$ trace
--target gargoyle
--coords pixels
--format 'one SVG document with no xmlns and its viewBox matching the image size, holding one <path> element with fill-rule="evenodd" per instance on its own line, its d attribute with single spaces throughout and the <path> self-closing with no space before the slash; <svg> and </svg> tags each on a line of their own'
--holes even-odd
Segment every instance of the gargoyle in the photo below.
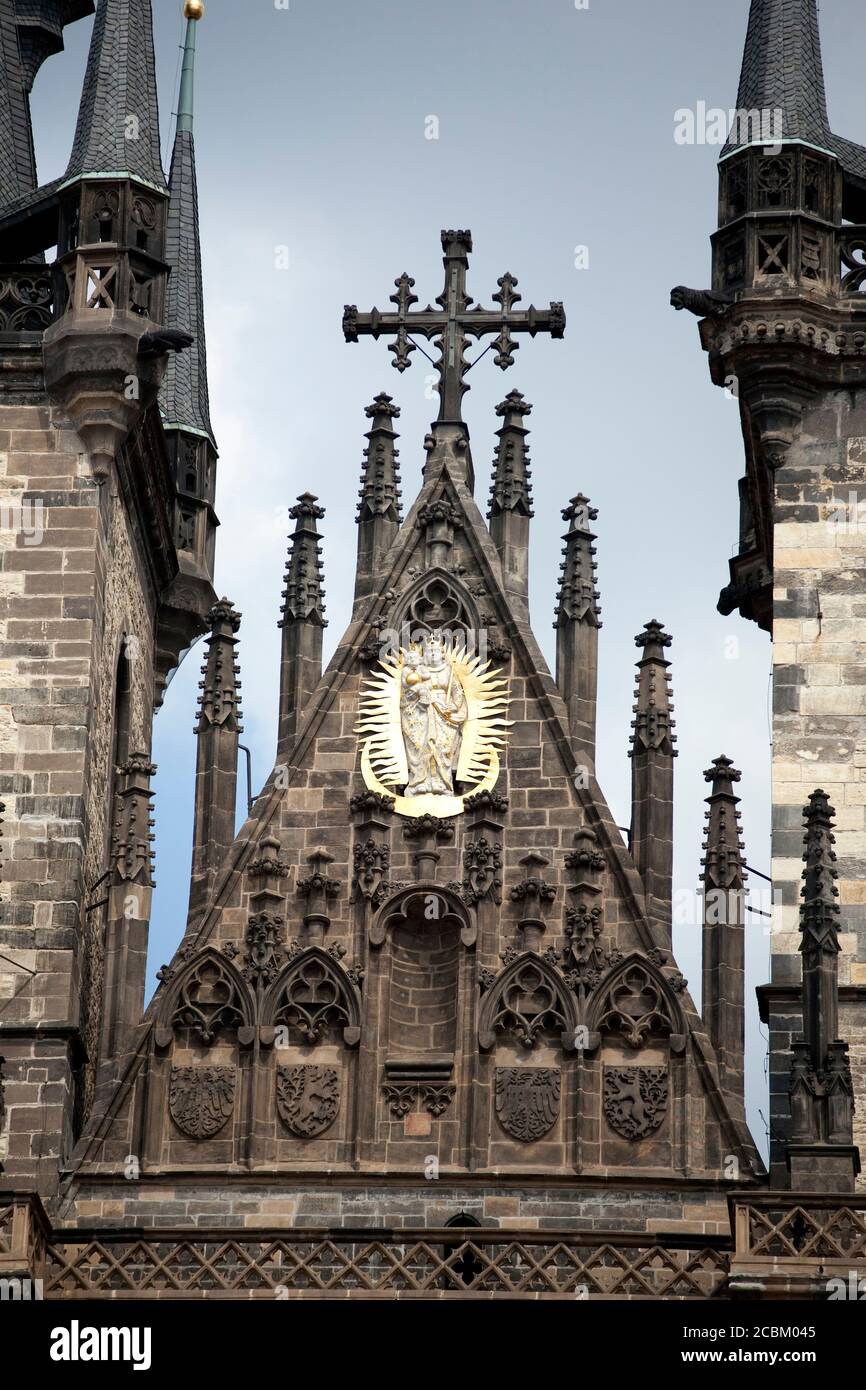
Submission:
<svg viewBox="0 0 866 1390">
<path fill-rule="evenodd" d="M 138 355 L 147 358 L 152 358 L 164 356 L 171 352 L 177 353 L 183 351 L 192 345 L 194 339 L 192 335 L 184 331 L 165 328 L 161 328 L 153 332 L 145 333 L 138 341 Z"/>
<path fill-rule="evenodd" d="M 697 290 L 682 286 L 677 286 L 671 292 L 670 304 L 678 311 L 685 309 L 699 317 L 712 317 L 719 316 L 733 300 L 733 296 L 729 294 Z"/>
</svg>

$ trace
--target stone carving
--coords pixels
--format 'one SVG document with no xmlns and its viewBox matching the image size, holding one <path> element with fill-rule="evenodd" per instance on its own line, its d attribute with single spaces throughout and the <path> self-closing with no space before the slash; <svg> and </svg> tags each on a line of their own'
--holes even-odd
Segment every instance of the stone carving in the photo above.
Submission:
<svg viewBox="0 0 866 1390">
<path fill-rule="evenodd" d="M 301 1138 L 312 1138 L 321 1135 L 332 1125 L 338 1113 L 340 1100 L 340 1082 L 337 1070 L 329 1067 L 309 1065 L 299 1065 L 290 1067 L 278 1066 L 276 1076 L 276 1104 L 281 1120 L 292 1133 Z"/>
<path fill-rule="evenodd" d="M 628 964 L 608 985 L 602 997 L 597 1026 L 598 1030 L 616 1032 L 628 1046 L 636 1050 L 644 1047 L 652 1034 L 672 1035 L 674 1031 L 670 1008 L 662 985 L 649 967 L 636 960 Z"/>
<path fill-rule="evenodd" d="M 477 655 L 473 655 L 457 641 L 432 632 L 419 645 L 414 643 L 380 660 L 378 674 L 365 684 L 357 732 L 363 736 L 361 770 L 368 789 L 387 796 L 390 788 L 403 788 L 394 801 L 397 814 L 414 818 L 429 816 L 447 818 L 463 811 L 463 795 L 457 793 L 457 783 L 467 784 L 470 792 L 492 789 L 499 775 L 499 750 L 504 744 L 507 730 L 508 684 Z"/>
<path fill-rule="evenodd" d="M 366 841 L 357 843 L 354 848 L 354 873 L 357 886 L 361 896 L 377 908 L 386 896 L 386 875 L 390 865 L 390 847 L 370 837 Z"/>
<path fill-rule="evenodd" d="M 170 1079 L 169 1108 L 172 1119 L 178 1128 L 189 1137 L 198 1140 L 210 1138 L 224 1127 L 233 1110 L 236 1086 L 236 1068 L 230 1065 L 216 1066 L 172 1066 Z"/>
<path fill-rule="evenodd" d="M 253 984 L 269 984 L 277 975 L 285 959 L 284 952 L 280 949 L 284 940 L 283 919 L 268 912 L 260 912 L 250 917 L 246 934 L 247 949 L 244 958 L 243 976 Z"/>
<path fill-rule="evenodd" d="M 610 1127 L 626 1139 L 635 1140 L 646 1138 L 660 1128 L 667 1112 L 668 1100 L 668 1074 L 666 1066 L 651 1067 L 604 1067 L 604 1113 Z"/>
<path fill-rule="evenodd" d="M 553 970 L 541 962 L 536 956 L 527 954 L 508 966 L 497 984 L 488 994 L 484 1004 L 481 1023 L 481 1046 L 491 1046 L 496 1033 L 511 1033 L 527 1049 L 532 1048 L 542 1033 L 560 1034 L 568 1030 L 570 1023 L 563 1002 L 564 991 Z"/>
<path fill-rule="evenodd" d="M 464 847 L 464 864 L 466 875 L 461 886 L 466 901 L 473 905 L 490 896 L 495 903 L 500 903 L 502 882 L 500 872 L 502 866 L 501 853 L 502 843 L 490 841 L 484 836 L 467 841 Z"/>
<path fill-rule="evenodd" d="M 457 1087 L 453 1084 L 414 1084 L 386 1084 L 382 1088 L 391 1113 L 397 1118 L 403 1118 L 410 1110 L 415 1100 L 419 1097 L 425 1109 L 437 1119 L 445 1111 L 452 1101 Z"/>
<path fill-rule="evenodd" d="M 534 1142 L 548 1132 L 558 1117 L 560 1102 L 560 1070 L 556 1068 L 538 1068 L 517 1067 L 513 1068 L 497 1068 L 495 1072 L 495 1107 L 500 1124 L 513 1138 L 525 1143 Z"/>
<path fill-rule="evenodd" d="M 191 965 L 180 986 L 170 1022 L 172 1028 L 191 1028 L 205 1046 L 209 1046 L 221 1030 L 243 1026 L 244 1020 L 243 1009 L 235 977 L 227 961 L 209 951 Z"/>
<path fill-rule="evenodd" d="M 334 958 L 317 947 L 295 955 L 287 970 L 284 983 L 275 985 L 277 1000 L 272 1023 L 297 1030 L 306 1044 L 314 1045 L 330 1032 L 339 1031 L 347 1045 L 354 1045 L 360 1036 L 358 995 L 342 968 Z"/>
</svg>

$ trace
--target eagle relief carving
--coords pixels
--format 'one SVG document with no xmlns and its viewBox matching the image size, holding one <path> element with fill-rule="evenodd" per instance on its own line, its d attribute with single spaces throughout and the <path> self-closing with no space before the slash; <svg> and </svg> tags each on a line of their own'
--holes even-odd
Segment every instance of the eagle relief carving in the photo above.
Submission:
<svg viewBox="0 0 866 1390">
<path fill-rule="evenodd" d="M 236 1071 L 233 1065 L 213 1066 L 172 1066 L 169 1093 L 169 1108 L 172 1119 L 179 1129 L 189 1137 L 197 1140 L 210 1138 L 222 1129 L 233 1112 L 236 1084 Z"/>
<path fill-rule="evenodd" d="M 521 1066 L 508 1068 L 495 1068 L 495 1103 L 497 1116 L 504 1129 L 515 1139 L 527 1143 L 537 1140 L 549 1131 L 558 1117 L 560 1104 L 560 1070 L 556 1068 L 535 1068 Z"/>
<path fill-rule="evenodd" d="M 500 770 L 498 750 L 504 745 L 507 730 L 508 682 L 480 656 L 472 655 L 464 645 L 435 632 L 380 660 L 378 673 L 363 685 L 358 733 L 362 736 L 362 774 L 369 790 L 394 799 L 397 814 L 414 818 L 429 814 L 443 819 L 462 812 L 464 797 L 494 788 Z"/>
</svg>

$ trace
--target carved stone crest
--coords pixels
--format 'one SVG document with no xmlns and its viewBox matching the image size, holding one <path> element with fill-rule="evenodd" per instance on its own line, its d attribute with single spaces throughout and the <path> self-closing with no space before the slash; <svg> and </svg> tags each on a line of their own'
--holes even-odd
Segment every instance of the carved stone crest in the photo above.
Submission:
<svg viewBox="0 0 866 1390">
<path fill-rule="evenodd" d="M 329 1067 L 309 1065 L 298 1065 L 290 1067 L 278 1067 L 276 1080 L 277 1110 L 283 1122 L 292 1133 L 301 1138 L 312 1138 L 324 1133 L 333 1123 L 339 1110 L 340 1084 L 337 1070 Z"/>
<path fill-rule="evenodd" d="M 522 1142 L 533 1142 L 548 1132 L 558 1117 L 560 1102 L 560 1070 L 556 1068 L 539 1068 L 515 1067 L 511 1068 L 497 1068 L 495 1072 L 495 1099 L 496 1113 L 503 1128 L 513 1137 Z"/>
<path fill-rule="evenodd" d="M 604 1113 L 610 1127 L 626 1139 L 633 1140 L 646 1138 L 660 1128 L 667 1112 L 668 1098 L 668 1072 L 665 1066 L 604 1068 Z"/>
<path fill-rule="evenodd" d="M 223 1128 L 233 1111 L 236 1086 L 236 1068 L 231 1065 L 219 1066 L 173 1066 L 171 1071 L 169 1097 L 169 1109 L 173 1121 L 182 1132 L 193 1139 L 208 1139 Z"/>
</svg>

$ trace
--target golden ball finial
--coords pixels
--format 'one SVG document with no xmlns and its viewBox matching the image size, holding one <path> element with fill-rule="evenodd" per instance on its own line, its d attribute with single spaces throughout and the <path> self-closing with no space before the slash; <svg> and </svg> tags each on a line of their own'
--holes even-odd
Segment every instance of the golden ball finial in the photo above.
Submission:
<svg viewBox="0 0 866 1390">
<path fill-rule="evenodd" d="M 203 17 L 205 8 L 203 0 L 185 0 L 184 7 L 184 17 L 190 20 L 199 20 Z"/>
</svg>

